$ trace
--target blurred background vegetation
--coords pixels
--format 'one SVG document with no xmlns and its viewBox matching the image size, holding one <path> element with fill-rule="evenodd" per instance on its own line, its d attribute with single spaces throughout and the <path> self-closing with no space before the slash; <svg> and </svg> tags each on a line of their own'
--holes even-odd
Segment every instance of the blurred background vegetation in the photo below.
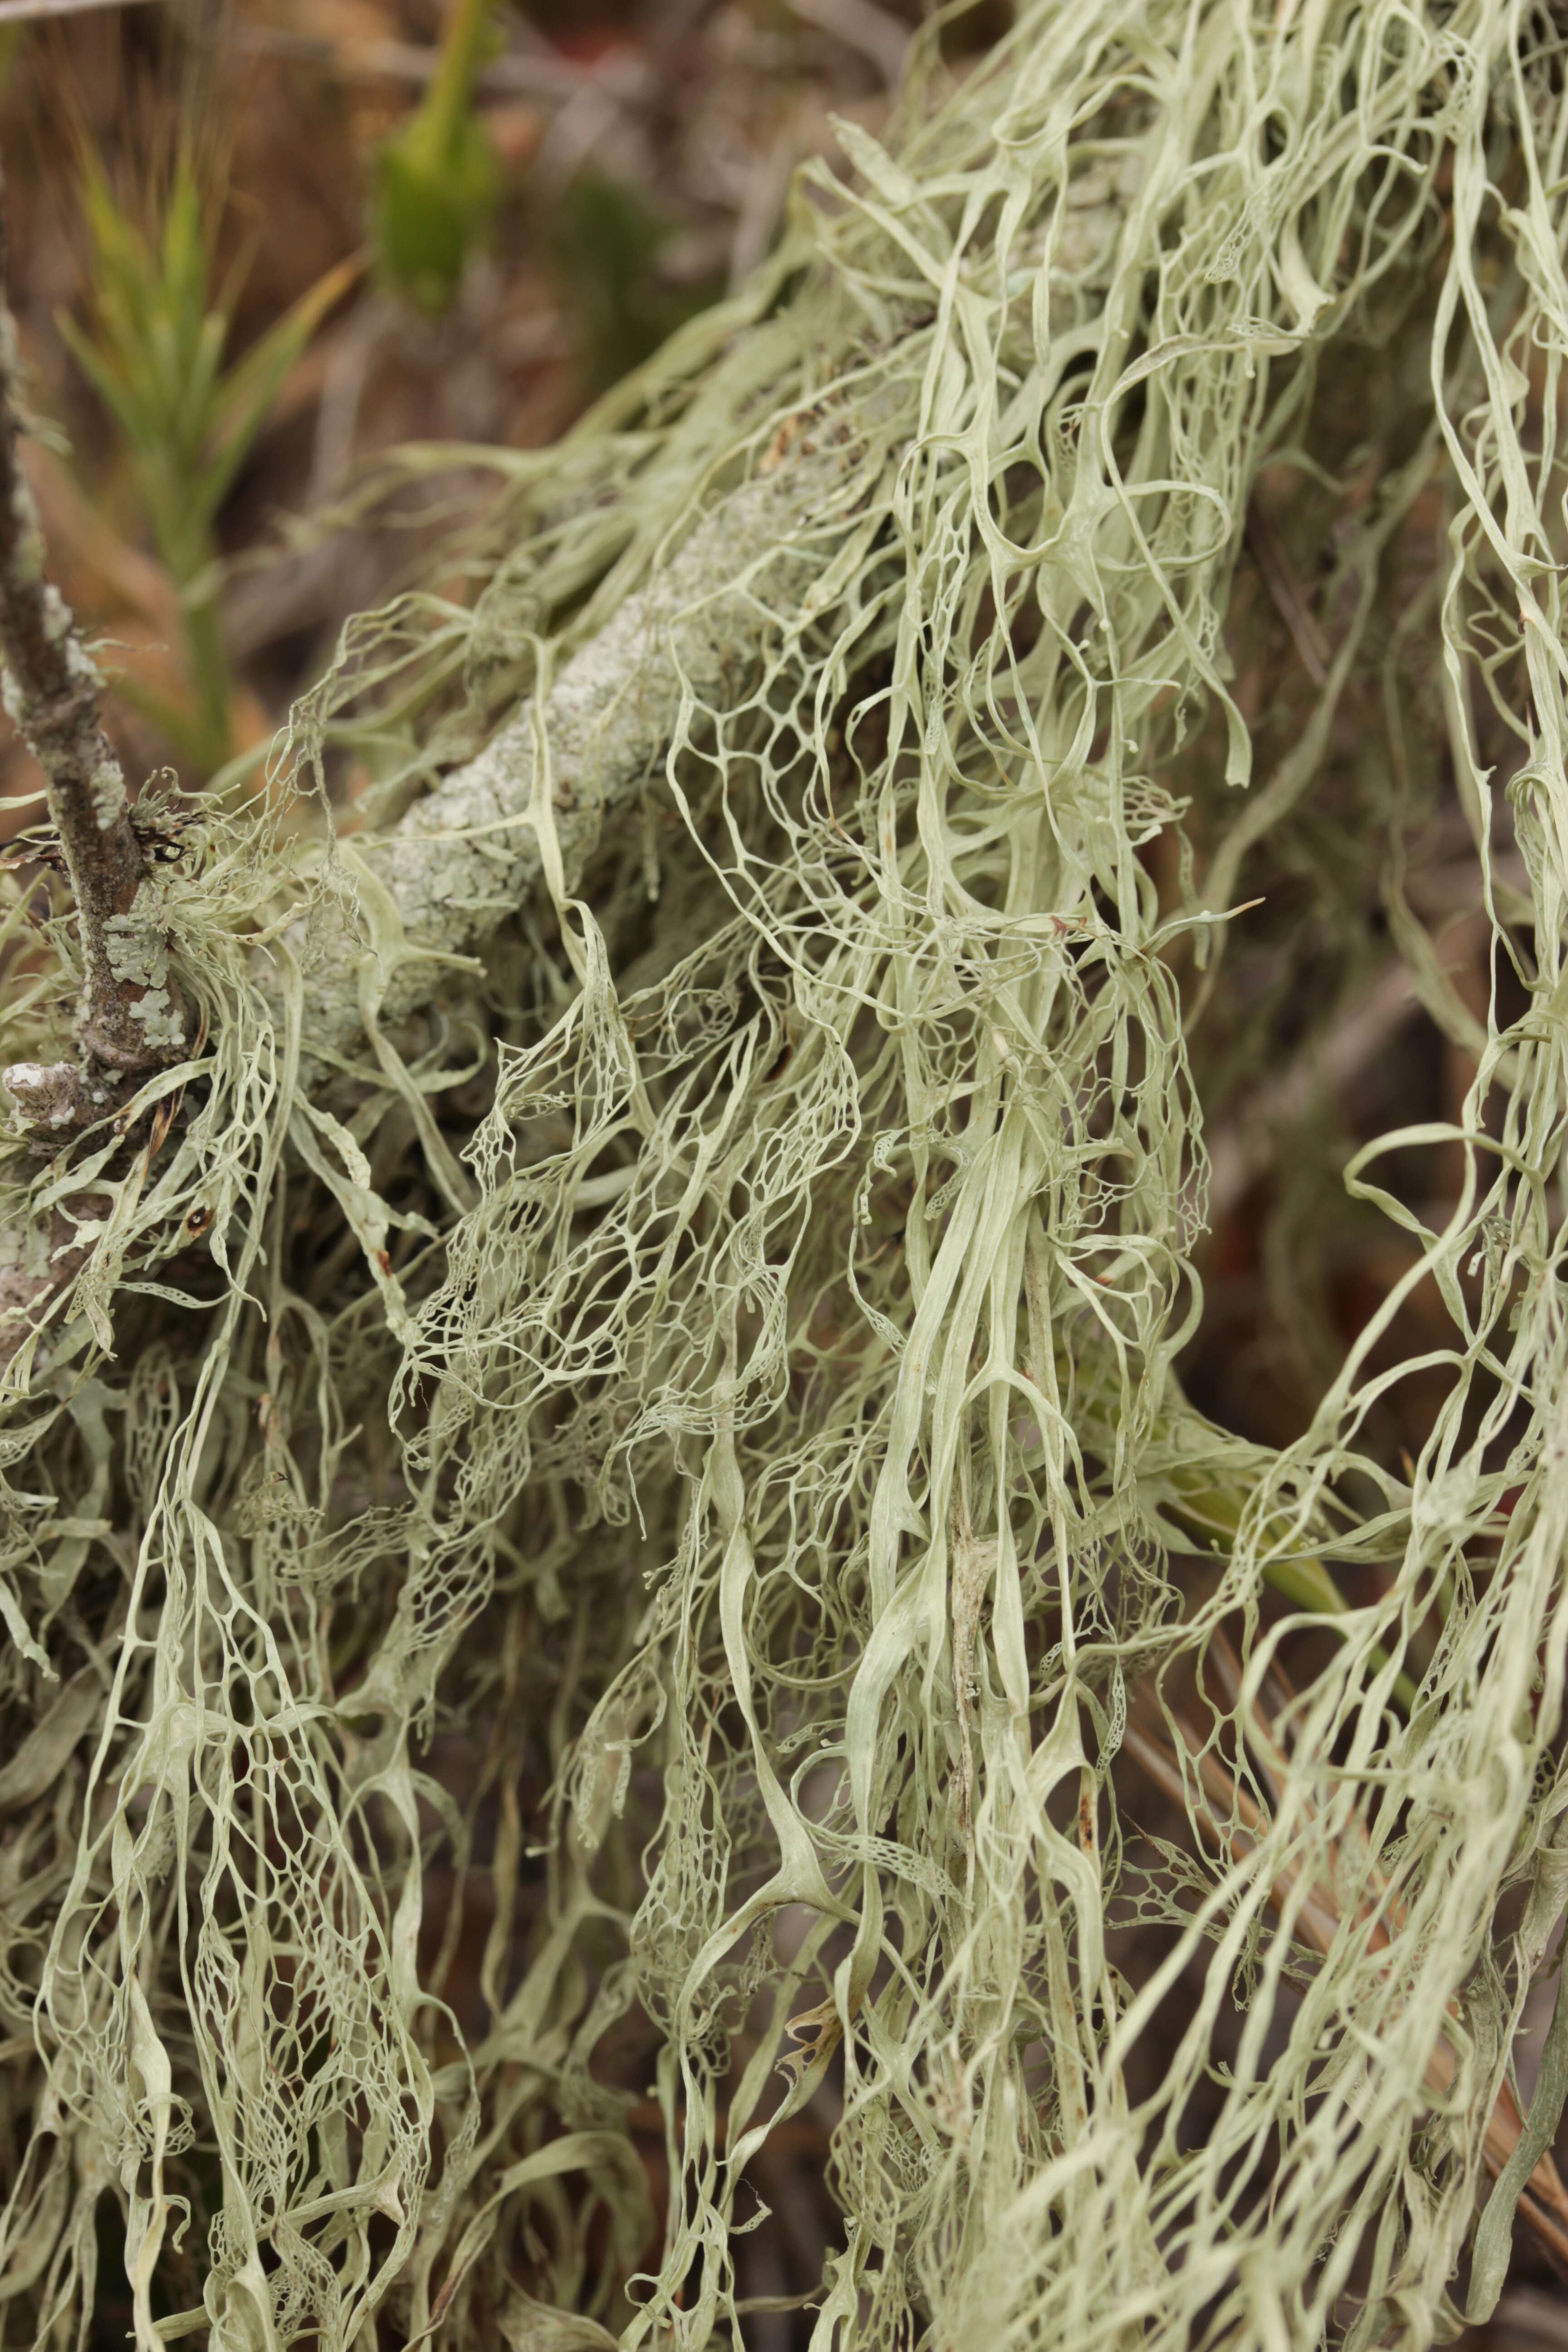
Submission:
<svg viewBox="0 0 1568 2352">
<path fill-rule="evenodd" d="M 172 764 L 186 783 L 258 758 L 294 697 L 318 675 L 344 618 L 381 601 L 418 559 L 407 497 L 388 526 L 328 527 L 378 455 L 406 442 L 545 443 L 687 317 L 745 276 L 777 236 L 795 166 L 816 153 L 837 160 L 831 118 L 880 126 L 921 0 L 537 0 L 527 8 L 476 0 L 153 0 L 82 9 L 41 3 L 37 14 L 0 30 L 0 121 L 12 289 L 37 412 L 54 429 L 29 452 L 57 576 L 116 679 L 112 721 L 132 776 Z M 0 746 L 0 796 L 28 788 L 30 762 Z"/>
</svg>

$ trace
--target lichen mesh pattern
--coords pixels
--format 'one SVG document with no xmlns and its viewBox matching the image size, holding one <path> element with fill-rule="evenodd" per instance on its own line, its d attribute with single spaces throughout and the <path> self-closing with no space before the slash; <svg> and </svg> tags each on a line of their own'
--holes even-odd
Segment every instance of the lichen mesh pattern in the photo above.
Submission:
<svg viewBox="0 0 1568 2352">
<path fill-rule="evenodd" d="M 584 842 L 547 788 L 492 826 L 496 904 L 408 944 L 374 889 L 374 842 L 334 850 L 287 775 L 162 876 L 165 923 L 205 1035 L 129 1145 L 5 1169 L 14 1276 L 52 1305 L 5 1373 L 0 1874 L 3 2341 L 82 2346 L 121 2242 L 140 2346 L 647 2345 L 743 2341 L 735 2271 L 750 2158 L 832 2082 L 843 2092 L 830 2168 L 845 2226 L 816 2296 L 812 2347 L 1424 2344 L 1497 2301 L 1513 2218 L 1568 2081 L 1568 2012 L 1559 2008 L 1525 2125 L 1507 2087 L 1516 2026 L 1568 1893 L 1561 1724 L 1568 1507 L 1561 1212 L 1568 834 L 1558 410 L 1568 338 L 1565 38 L 1550 9 L 1436 0 L 1031 0 L 997 49 L 955 81 L 931 29 L 888 144 L 845 126 L 853 185 L 810 174 L 768 272 L 544 455 L 507 458 L 465 598 L 412 598 L 359 627 L 296 726 L 294 776 L 346 745 L 395 812 L 531 691 L 536 776 L 549 777 L 549 683 L 708 529 L 728 565 L 616 684 L 618 728 L 647 725 L 643 770 Z M 1321 879 L 1358 973 L 1401 956 L 1430 1018 L 1477 1060 L 1461 1121 L 1381 1136 L 1344 1180 L 1413 1241 L 1405 1271 L 1282 1452 L 1227 1436 L 1185 1402 L 1173 1366 L 1203 1308 L 1187 1255 L 1205 1217 L 1205 1126 L 1261 1048 L 1226 988 L 1230 914 L 1268 862 Z M 1331 505 L 1331 643 L 1282 764 L 1256 778 L 1227 638 L 1244 516 L 1261 469 Z M 1495 945 L 1526 1010 L 1469 1010 L 1402 893 L 1401 841 L 1447 794 L 1465 813 Z M 402 1024 L 339 1052 L 320 997 L 346 939 L 425 966 Z M 43 1050 L 74 990 L 69 927 L 54 926 L 8 1013 L 12 1055 Z M 654 2035 L 670 2190 L 655 2217 L 616 2042 Z M 1328 849 L 1310 812 L 1354 696 L 1379 717 Z M 1440 1374 L 1419 1460 L 1387 1459 L 1376 1415 L 1396 1382 Z M 1360 1597 L 1310 1654 L 1262 1587 L 1326 1607 L 1325 1556 Z M 1457 1201 L 1429 1223 L 1389 1171 L 1442 1146 L 1463 1165 Z M 1187 1836 L 1132 1844 L 1126 1758 L 1172 1791 Z M 1386 1339 L 1422 1283 L 1447 1311 L 1443 1345 L 1389 1362 Z M 544 885 L 510 916 L 503 883 L 521 828 Z M 705 669 L 688 650 L 704 610 L 735 637 Z M 1530 894 L 1493 877 L 1508 811 Z M 460 1990 L 474 1889 L 484 1948 Z"/>
</svg>

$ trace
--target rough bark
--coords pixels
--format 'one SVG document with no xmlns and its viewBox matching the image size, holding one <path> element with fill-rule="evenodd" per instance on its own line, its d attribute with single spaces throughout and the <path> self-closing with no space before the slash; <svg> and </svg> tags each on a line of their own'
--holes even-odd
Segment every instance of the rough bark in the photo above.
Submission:
<svg viewBox="0 0 1568 2352">
<path fill-rule="evenodd" d="M 69 608 L 44 574 L 44 545 L 37 509 L 20 459 L 19 355 L 13 318 L 0 297 L 0 649 L 7 709 L 45 774 L 49 813 L 69 874 L 78 916 L 85 981 L 77 1030 L 87 1062 L 68 1105 L 62 1097 L 58 1066 L 50 1091 L 49 1125 L 57 1133 L 102 1113 L 121 1078 L 153 1067 L 180 1038 L 180 1015 L 168 990 L 153 982 L 132 910 L 148 869 L 132 824 L 122 770 L 100 722 L 102 680 L 78 637 Z M 0 225 L 0 282 L 5 260 L 4 228 Z M 11 1087 L 25 1120 L 28 1104 Z"/>
</svg>

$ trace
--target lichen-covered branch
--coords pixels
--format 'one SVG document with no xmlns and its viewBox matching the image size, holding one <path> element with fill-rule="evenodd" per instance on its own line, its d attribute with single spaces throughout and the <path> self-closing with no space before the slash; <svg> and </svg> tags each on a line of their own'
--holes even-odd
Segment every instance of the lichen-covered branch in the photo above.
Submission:
<svg viewBox="0 0 1568 2352">
<path fill-rule="evenodd" d="M 481 753 L 452 772 L 392 829 L 344 845 L 361 904 L 360 924 L 342 909 L 310 945 L 299 1085 L 305 1094 L 319 1087 L 333 1063 L 363 1055 L 366 1011 L 391 1022 L 409 1017 L 427 1002 L 451 961 L 480 946 L 553 869 L 559 885 L 574 890 L 610 810 L 634 797 L 662 760 L 688 695 L 719 707 L 745 694 L 766 638 L 798 612 L 814 579 L 813 518 L 842 487 L 848 454 L 837 430 L 795 419 L 753 476 L 723 499 L 536 697 L 524 701 Z M 100 1024 L 82 1026 L 90 1065 L 14 1063 L 3 1081 L 37 1150 L 55 1150 L 103 1111 L 115 1089 L 146 1070 L 97 1052 Z M 86 1255 L 51 1230 L 0 1230 L 0 1368 L 76 1282 Z M 157 930 L 112 908 L 103 932 L 115 959 L 143 934 L 153 987 L 106 1010 L 133 1034 L 156 987 L 172 988 Z M 111 752 L 104 743 L 132 855 L 142 861 Z M 548 797 L 537 798 L 540 759 L 548 762 Z M 6 451 L 15 482 L 15 415 L 11 412 Z M 96 730 L 96 682 L 87 722 Z"/>
<path fill-rule="evenodd" d="M 78 635 L 68 606 L 45 576 L 43 540 L 37 509 L 20 459 L 19 355 L 14 320 L 0 289 L 0 646 L 6 707 L 45 774 L 49 812 L 67 864 L 77 909 L 85 980 L 77 1030 L 88 1066 L 80 1084 L 66 1087 L 71 1066 L 60 1063 L 48 1073 L 53 1128 L 69 1127 L 94 1114 L 94 1094 L 107 1099 L 115 1082 L 154 1066 L 178 1039 L 178 1015 L 166 985 L 156 987 L 142 964 L 132 910 L 148 869 L 132 822 L 123 773 L 99 719 L 102 680 Z M 4 228 L 0 224 L 0 289 L 5 260 Z M 25 1118 L 29 1108 L 13 1087 Z M 61 1118 L 65 1090 L 73 1096 Z"/>
<path fill-rule="evenodd" d="M 570 893 L 598 841 L 608 811 L 633 797 L 661 761 L 687 694 L 710 703 L 741 690 L 783 605 L 798 605 L 813 576 L 810 523 L 846 470 L 847 452 L 826 426 L 796 435 L 778 461 L 739 487 L 700 523 L 641 592 L 630 597 L 539 697 L 525 700 L 480 754 L 450 774 L 385 835 L 353 841 L 351 861 L 382 961 L 378 1012 L 390 1020 L 407 1016 L 430 997 L 445 959 L 472 950 L 521 906 L 559 856 L 558 877 Z M 346 921 L 313 963 L 304 1034 L 307 1073 L 313 1055 L 352 1054 L 363 1034 L 363 942 Z M 548 761 L 548 799 L 539 797 L 540 759 Z"/>
<path fill-rule="evenodd" d="M 715 709 L 732 707 L 752 691 L 763 644 L 799 616 L 820 562 L 813 551 L 813 522 L 843 495 L 849 452 L 837 429 L 795 419 L 754 475 L 728 495 L 543 688 L 522 704 L 479 755 L 453 772 L 392 829 L 343 845 L 361 914 L 329 910 L 310 946 L 299 1088 L 309 1096 L 339 1063 L 363 1057 L 367 1022 L 405 1020 L 427 1003 L 451 961 L 480 946 L 552 870 L 558 887 L 574 891 L 609 811 L 633 798 L 665 757 L 687 695 Z M 138 1071 L 99 1056 L 85 1073 L 71 1063 L 16 1062 L 3 1080 L 36 1150 L 53 1151 L 102 1111 Z M 80 1272 L 85 1255 L 53 1232 L 0 1229 L 0 1368 L 52 1311 Z M 147 998 L 126 1008 L 132 1024 L 168 978 L 163 940 L 153 924 L 111 916 L 108 941 L 117 957 L 139 938 L 149 958 Z M 548 763 L 548 795 L 538 794 L 540 761 Z"/>
</svg>

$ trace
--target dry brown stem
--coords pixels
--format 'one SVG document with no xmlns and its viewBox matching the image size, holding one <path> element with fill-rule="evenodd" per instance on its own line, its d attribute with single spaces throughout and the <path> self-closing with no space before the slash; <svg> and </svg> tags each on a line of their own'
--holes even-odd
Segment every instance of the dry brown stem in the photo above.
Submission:
<svg viewBox="0 0 1568 2352">
<path fill-rule="evenodd" d="M 132 821 L 122 769 L 100 721 L 101 678 L 78 636 L 69 607 L 45 577 L 43 540 L 36 505 L 20 461 L 19 353 L 14 320 L 4 297 L 5 234 L 0 223 L 0 659 L 4 659 L 5 706 L 45 774 L 49 812 L 66 861 L 77 908 L 85 982 L 77 1028 L 87 1064 L 65 1118 L 55 1087 L 50 1124 L 57 1135 L 101 1114 L 120 1082 L 156 1065 L 165 1041 L 150 1020 L 147 986 L 128 969 L 126 924 L 148 870 Z"/>
</svg>

